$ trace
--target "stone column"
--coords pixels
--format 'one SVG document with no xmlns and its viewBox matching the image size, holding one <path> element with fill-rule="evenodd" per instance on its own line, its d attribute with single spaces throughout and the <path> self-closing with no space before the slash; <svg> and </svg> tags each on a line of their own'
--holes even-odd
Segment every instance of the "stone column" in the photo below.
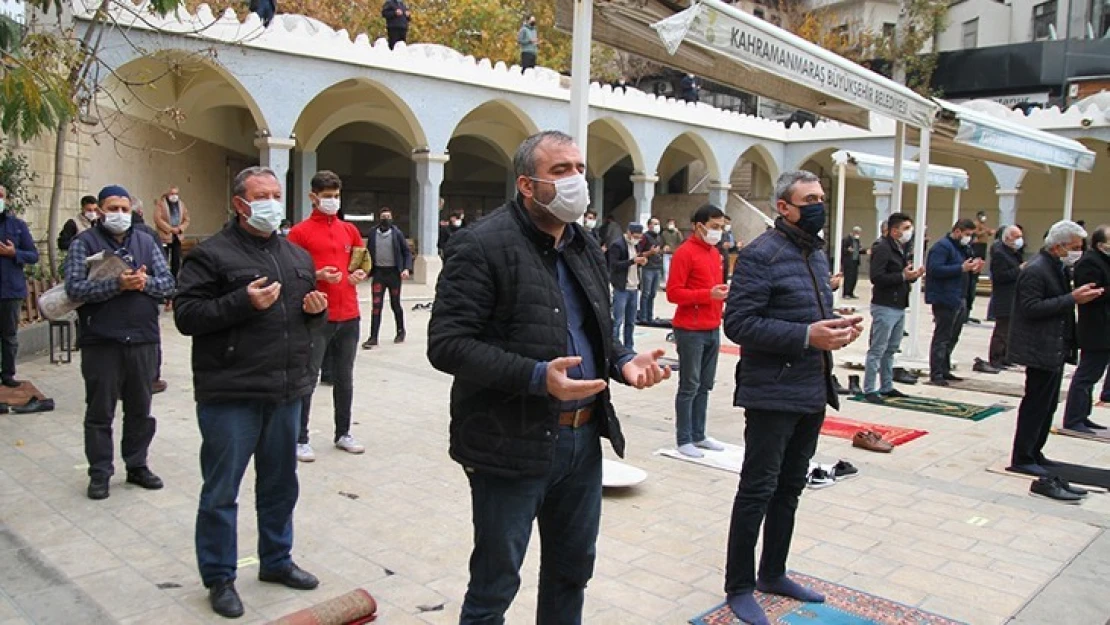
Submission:
<svg viewBox="0 0 1110 625">
<path fill-rule="evenodd" d="M 260 137 L 255 139 L 254 144 L 259 150 L 260 164 L 274 171 L 282 188 L 282 197 L 286 205 L 287 215 L 291 214 L 290 209 L 290 198 L 286 184 L 290 163 L 290 151 L 296 144 L 294 139 L 271 137 Z"/>
<path fill-rule="evenodd" d="M 414 280 L 426 284 L 434 284 L 442 266 L 436 246 L 439 232 L 439 207 L 440 187 L 444 177 L 445 165 L 449 159 L 448 154 L 425 152 L 417 152 L 412 157 L 415 164 L 415 173 L 419 229 L 413 235 L 417 243 L 417 254 L 414 260 Z"/>
<path fill-rule="evenodd" d="M 731 184 L 712 182 L 709 185 L 708 202 L 719 208 L 727 213 L 727 209 Z"/>
<path fill-rule="evenodd" d="M 649 176 L 641 174 L 633 174 L 630 178 L 633 184 L 633 193 L 635 200 L 635 205 L 636 209 L 634 219 L 637 223 L 646 224 L 652 214 L 652 203 L 655 193 L 655 185 L 658 181 L 657 176 Z"/>
<path fill-rule="evenodd" d="M 603 217 L 604 207 L 604 178 L 601 176 L 589 179 L 590 201 L 590 209 L 596 212 L 599 217 Z"/>
<path fill-rule="evenodd" d="M 311 212 L 311 203 L 309 196 L 311 189 L 311 180 L 317 170 L 317 151 L 294 151 L 294 165 L 296 188 L 296 200 L 297 204 L 293 213 L 296 222 L 308 217 Z"/>
<path fill-rule="evenodd" d="M 997 189 L 996 194 L 998 195 L 999 209 L 999 225 L 1015 225 L 1017 222 L 1017 211 L 1018 197 L 1020 193 L 1020 189 Z"/>
<path fill-rule="evenodd" d="M 877 182 L 873 184 L 873 194 L 875 198 L 876 224 L 875 239 L 881 238 L 882 229 L 882 225 L 889 217 L 891 213 L 891 206 L 893 190 L 893 186 L 891 183 Z"/>
</svg>

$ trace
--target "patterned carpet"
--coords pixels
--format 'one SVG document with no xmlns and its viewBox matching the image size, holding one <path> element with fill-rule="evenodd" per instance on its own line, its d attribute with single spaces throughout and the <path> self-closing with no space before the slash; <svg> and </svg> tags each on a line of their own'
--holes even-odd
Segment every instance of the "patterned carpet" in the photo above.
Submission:
<svg viewBox="0 0 1110 625">
<path fill-rule="evenodd" d="M 808 604 L 780 596 L 757 594 L 759 601 L 773 625 L 965 625 L 960 622 L 823 580 L 796 573 L 790 573 L 790 577 L 799 583 L 824 593 L 827 599 L 825 604 Z M 739 621 L 724 603 L 717 607 L 689 621 L 693 625 L 740 625 Z"/>
<path fill-rule="evenodd" d="M 985 406 L 961 402 L 943 400 L 924 396 L 913 396 L 901 398 L 884 398 L 882 405 L 902 409 L 975 421 L 979 421 L 1009 409 L 1008 407 L 999 405 Z M 866 402 L 863 395 L 850 397 L 852 401 Z"/>
</svg>

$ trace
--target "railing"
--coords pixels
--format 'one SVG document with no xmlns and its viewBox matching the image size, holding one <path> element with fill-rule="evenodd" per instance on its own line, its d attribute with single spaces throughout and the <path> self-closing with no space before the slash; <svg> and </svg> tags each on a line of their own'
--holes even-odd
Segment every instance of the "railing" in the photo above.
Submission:
<svg viewBox="0 0 1110 625">
<path fill-rule="evenodd" d="M 37 302 L 39 297 L 58 282 L 39 278 L 37 279 L 27 278 L 27 290 L 28 292 L 21 310 L 20 322 L 20 326 L 27 325 L 47 320 L 40 313 L 38 309 Z"/>
</svg>

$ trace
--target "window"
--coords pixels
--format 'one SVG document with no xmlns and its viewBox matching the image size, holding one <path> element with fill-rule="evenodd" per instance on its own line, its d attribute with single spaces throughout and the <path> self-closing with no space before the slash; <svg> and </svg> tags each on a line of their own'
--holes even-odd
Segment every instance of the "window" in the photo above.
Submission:
<svg viewBox="0 0 1110 625">
<path fill-rule="evenodd" d="M 883 23 L 882 28 L 882 36 L 887 39 L 894 39 L 896 32 L 896 23 Z"/>
<path fill-rule="evenodd" d="M 765 19 L 765 15 L 764 10 L 760 8 L 756 8 L 754 11 L 754 16 L 760 19 Z"/>
<path fill-rule="evenodd" d="M 1054 31 L 1057 19 L 1057 0 L 1049 0 L 1033 7 L 1033 40 L 1044 40 L 1049 38 L 1052 31 Z"/>
<path fill-rule="evenodd" d="M 962 26 L 962 44 L 963 49 L 973 49 L 977 47 L 977 38 L 979 21 L 978 17 L 974 19 L 964 22 Z"/>
</svg>

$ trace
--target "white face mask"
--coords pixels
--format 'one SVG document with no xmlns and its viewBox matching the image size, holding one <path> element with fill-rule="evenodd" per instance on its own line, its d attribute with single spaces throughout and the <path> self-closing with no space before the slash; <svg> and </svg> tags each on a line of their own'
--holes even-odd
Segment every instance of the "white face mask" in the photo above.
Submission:
<svg viewBox="0 0 1110 625">
<path fill-rule="evenodd" d="M 94 211 L 83 212 L 84 217 L 91 222 L 98 220 L 98 212 Z"/>
<path fill-rule="evenodd" d="M 597 223 L 596 219 L 586 219 L 584 224 L 586 228 L 591 229 L 595 228 Z"/>
<path fill-rule="evenodd" d="M 175 203 L 179 201 L 179 195 L 175 194 L 170 194 L 167 199 L 171 202 Z"/>
<path fill-rule="evenodd" d="M 1064 264 L 1069 267 L 1074 266 L 1082 256 L 1082 251 L 1076 250 L 1067 250 L 1067 256 L 1061 259 Z"/>
<path fill-rule="evenodd" d="M 971 236 L 969 235 L 965 235 L 961 237 L 959 241 L 962 246 L 966 246 L 970 244 L 971 240 Z"/>
<path fill-rule="evenodd" d="M 731 224 L 726 224 L 725 226 L 724 224 L 723 231 L 726 232 L 731 232 L 732 228 Z"/>
<path fill-rule="evenodd" d="M 899 242 L 903 244 L 907 244 L 912 239 L 914 232 L 914 228 L 910 228 L 903 231 L 899 237 Z"/>
<path fill-rule="evenodd" d="M 1110 243 L 1102 243 L 1097 246 L 1099 251 L 1106 256 L 1110 256 Z"/>
<path fill-rule="evenodd" d="M 584 174 L 578 173 L 571 176 L 552 181 L 534 178 L 531 179 L 536 182 L 553 184 L 556 192 L 554 199 L 546 205 L 541 202 L 533 195 L 533 200 L 538 205 L 544 208 L 562 223 L 571 223 L 577 221 L 585 214 L 590 202 L 588 185 Z"/>
<path fill-rule="evenodd" d="M 105 213 L 103 220 L 104 227 L 114 234 L 121 234 L 125 232 L 131 227 L 132 215 L 130 212 L 113 212 Z"/>
<path fill-rule="evenodd" d="M 340 198 L 319 198 L 319 210 L 328 216 L 337 214 L 340 209 L 341 203 Z"/>
<path fill-rule="evenodd" d="M 667 227 L 668 231 L 674 231 L 676 228 L 674 224 L 668 224 Z"/>
<path fill-rule="evenodd" d="M 1014 250 L 1018 250 L 1022 249 L 1024 245 L 1023 237 L 1017 237 L 1011 244 Z"/>
<path fill-rule="evenodd" d="M 720 241 L 722 237 L 723 231 L 721 230 L 706 229 L 703 236 L 704 241 L 711 246 L 716 246 Z"/>
<path fill-rule="evenodd" d="M 650 231 L 658 235 L 661 231 L 661 227 L 657 224 L 652 226 L 651 225 Z"/>
<path fill-rule="evenodd" d="M 247 225 L 259 231 L 269 234 L 277 230 L 285 217 L 285 210 L 280 200 L 274 199 L 262 199 L 250 202 L 251 214 L 247 219 Z"/>
</svg>

